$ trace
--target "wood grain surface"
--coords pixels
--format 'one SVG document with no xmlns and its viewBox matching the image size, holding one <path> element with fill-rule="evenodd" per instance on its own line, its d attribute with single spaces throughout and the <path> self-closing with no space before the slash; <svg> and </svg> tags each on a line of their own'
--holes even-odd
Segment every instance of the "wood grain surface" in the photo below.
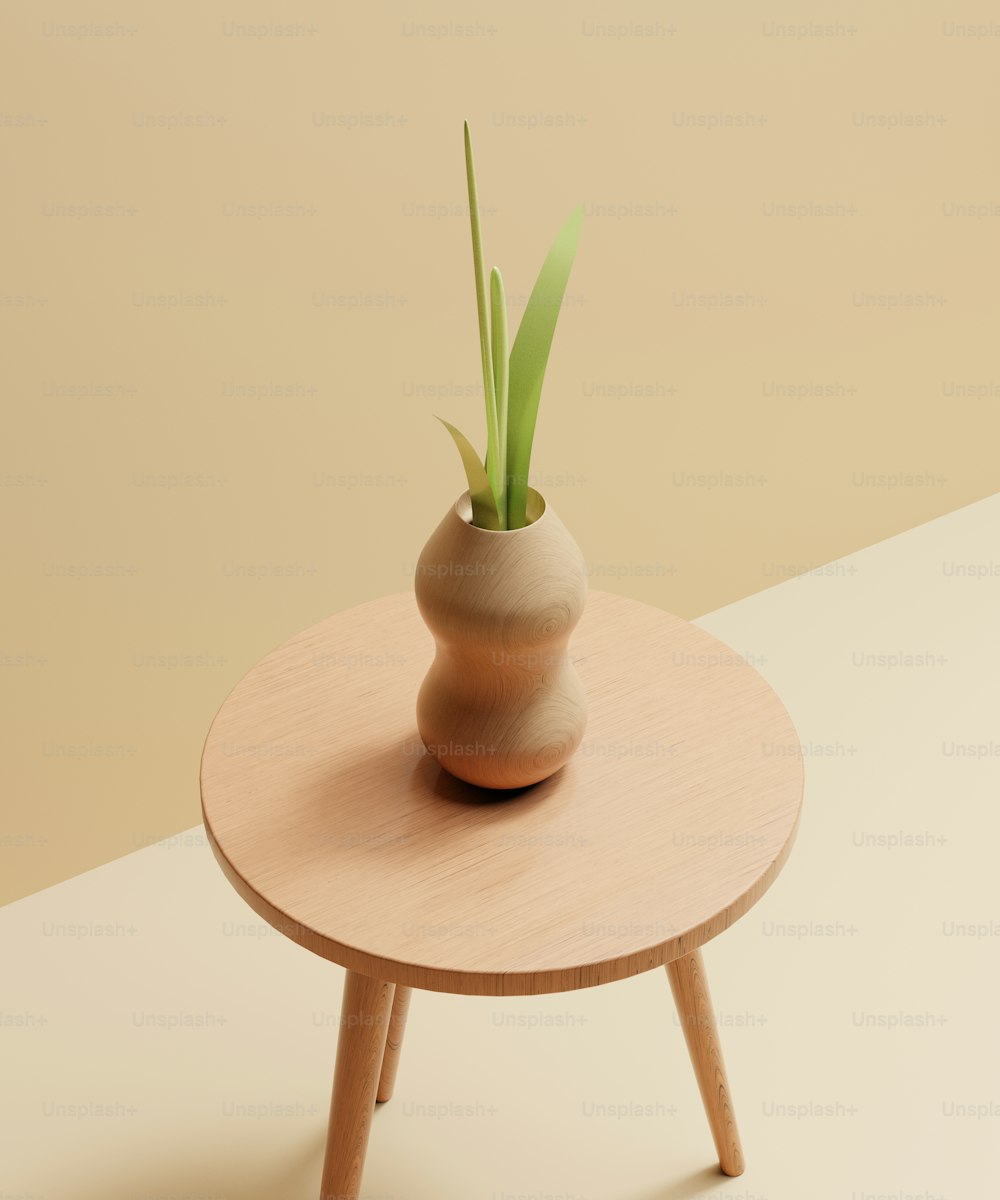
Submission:
<svg viewBox="0 0 1000 1200">
<path fill-rule="evenodd" d="M 436 641 L 437 653 L 417 695 L 417 726 L 426 749 L 451 773 L 467 783 L 504 790 L 534 784 L 555 773 L 579 746 L 586 726 L 586 696 L 567 649 L 570 637 L 584 610 L 587 592 L 586 565 L 578 545 L 552 508 L 531 488 L 537 511 L 524 529 L 489 531 L 471 525 L 472 509 L 468 491 L 447 512 L 420 554 L 415 579 L 415 596 L 420 613 Z"/>
<path fill-rule="evenodd" d="M 256 912 L 299 944 L 358 973 L 407 986 L 466 994 L 538 994 L 592 986 L 665 965 L 707 942 L 749 909 L 774 880 L 790 849 L 800 810 L 804 774 L 798 738 L 783 705 L 762 676 L 726 645 L 682 619 L 624 597 L 592 591 L 573 640 L 573 655 L 589 699 L 588 734 L 562 770 L 531 788 L 509 793 L 483 790 L 451 777 L 426 753 L 415 726 L 414 700 L 435 648 L 409 593 L 385 597 L 342 612 L 299 634 L 261 660 L 232 691 L 213 723 L 202 758 L 202 803 L 208 838 L 227 877 Z"/>
<path fill-rule="evenodd" d="M 730 1176 L 738 1176 L 744 1172 L 745 1163 L 734 1112 L 731 1091 L 725 1067 L 703 959 L 699 949 L 669 963 L 666 968 L 675 1003 L 723 1173 Z"/>
<path fill-rule="evenodd" d="M 401 1053 L 412 989 L 399 984 L 395 988 L 389 1024 L 387 1029 L 385 1050 L 378 1085 L 376 1099 L 379 1103 L 388 1102 L 393 1094 Z"/>
<path fill-rule="evenodd" d="M 338 1044 L 320 1196 L 320 1200 L 354 1200 L 360 1188 L 386 1040 L 395 985 L 348 971 L 345 979 Z"/>
</svg>

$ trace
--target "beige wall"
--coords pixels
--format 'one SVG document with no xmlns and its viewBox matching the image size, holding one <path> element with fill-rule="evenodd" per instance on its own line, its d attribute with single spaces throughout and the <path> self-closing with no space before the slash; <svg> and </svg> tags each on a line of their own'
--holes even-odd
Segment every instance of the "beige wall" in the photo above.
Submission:
<svg viewBox="0 0 1000 1200">
<path fill-rule="evenodd" d="M 1 672 L 7 772 L 0 828 L 0 901 L 23 895 L 197 822 L 197 757 L 208 722 L 230 685 L 265 649 L 332 610 L 405 586 L 422 543 L 463 484 L 456 454 L 432 414 L 440 412 L 482 442 L 476 329 L 461 149 L 462 117 L 475 135 L 487 257 L 503 268 L 515 324 L 549 240 L 575 202 L 587 204 L 583 238 L 550 365 L 534 458 L 537 482 L 577 536 L 592 565 L 594 583 L 694 616 L 997 491 L 1000 405 L 993 254 L 1000 214 L 996 153 L 1000 27 L 961 31 L 997 16 L 989 5 L 679 5 L 583 5 L 424 6 L 36 4 L 8 4 L 0 44 L 3 392 L 7 432 L 0 454 L 7 532 Z M 606 20 L 646 25 L 614 37 L 599 32 Z M 247 26 L 290 26 L 292 36 L 250 35 Z"/>
</svg>

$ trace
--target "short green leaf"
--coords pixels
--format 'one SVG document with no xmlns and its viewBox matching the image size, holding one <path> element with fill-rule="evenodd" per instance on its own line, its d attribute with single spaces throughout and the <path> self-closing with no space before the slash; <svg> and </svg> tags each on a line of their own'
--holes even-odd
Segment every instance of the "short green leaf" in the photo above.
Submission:
<svg viewBox="0 0 1000 1200">
<path fill-rule="evenodd" d="M 439 417 L 438 418 L 450 433 L 459 451 L 467 477 L 473 513 L 473 523 L 476 527 L 492 530 L 502 529 L 497 502 L 484 467 L 471 443 L 456 427 Z"/>
</svg>

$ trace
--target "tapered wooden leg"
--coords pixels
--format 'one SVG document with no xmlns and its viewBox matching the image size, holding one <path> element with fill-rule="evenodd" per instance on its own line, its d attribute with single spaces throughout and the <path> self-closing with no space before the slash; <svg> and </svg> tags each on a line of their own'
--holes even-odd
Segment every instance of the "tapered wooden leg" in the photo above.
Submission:
<svg viewBox="0 0 1000 1200">
<path fill-rule="evenodd" d="M 390 1010 L 395 986 L 348 970 L 345 982 L 328 1133 L 320 1200 L 356 1200 L 359 1191 L 385 1045 Z"/>
<path fill-rule="evenodd" d="M 376 1096 L 377 1102 L 386 1102 L 392 1097 L 399 1062 L 412 988 L 396 984 L 387 1034 L 385 1051 Z"/>
<path fill-rule="evenodd" d="M 666 965 L 671 988 L 719 1158 L 721 1170 L 728 1176 L 739 1176 L 744 1172 L 745 1165 L 710 997 L 701 950 L 695 951 Z"/>
</svg>

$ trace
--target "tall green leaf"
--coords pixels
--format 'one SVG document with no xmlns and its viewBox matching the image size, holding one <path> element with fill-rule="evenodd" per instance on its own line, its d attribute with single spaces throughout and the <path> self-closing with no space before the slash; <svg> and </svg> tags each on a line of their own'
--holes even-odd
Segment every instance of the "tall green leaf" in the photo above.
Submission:
<svg viewBox="0 0 1000 1200">
<path fill-rule="evenodd" d="M 508 418 L 508 361 L 509 351 L 505 293 L 501 274 L 498 268 L 493 267 L 490 280 L 492 356 L 496 396 L 498 461 L 496 470 L 500 487 L 494 489 L 503 529 L 507 527 L 507 466 L 506 457 Z M 486 462 L 488 475 L 492 464 L 492 456 Z"/>
<path fill-rule="evenodd" d="M 582 204 L 574 210 L 556 237 L 541 269 L 525 310 L 510 354 L 509 373 L 509 409 L 506 460 L 508 479 L 508 529 L 522 528 L 525 524 L 529 466 L 539 401 L 553 335 L 579 240 L 583 214 Z"/>
<path fill-rule="evenodd" d="M 497 531 L 504 527 L 501 522 L 497 502 L 484 467 L 471 443 L 456 427 L 439 417 L 438 418 L 450 433 L 459 451 L 467 477 L 473 514 L 473 523 L 476 527 Z"/>
<path fill-rule="evenodd" d="M 487 445 L 486 468 L 494 497 L 498 498 L 502 491 L 505 477 L 504 458 L 499 440 L 498 422 L 491 340 L 491 336 L 478 200 L 477 185 L 469 124 L 464 121 L 464 142 L 478 316 L 487 423 Z M 500 510 L 504 527 L 506 523 L 506 508 Z"/>
</svg>

